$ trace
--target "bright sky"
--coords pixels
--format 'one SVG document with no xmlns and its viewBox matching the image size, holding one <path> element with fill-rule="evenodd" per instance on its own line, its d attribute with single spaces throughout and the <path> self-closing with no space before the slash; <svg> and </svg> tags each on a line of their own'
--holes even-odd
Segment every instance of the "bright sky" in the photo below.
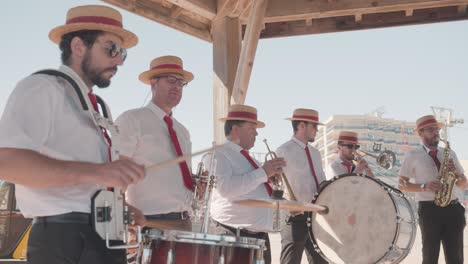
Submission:
<svg viewBox="0 0 468 264">
<path fill-rule="evenodd" d="M 412 121 L 423 115 L 432 114 L 431 105 L 455 109 L 455 117 L 464 119 L 468 122 L 468 21 L 405 27 L 261 40 L 258 47 L 246 102 L 259 109 L 259 118 L 267 123 L 266 128 L 260 129 L 254 151 L 265 152 L 262 138 L 267 138 L 273 150 L 292 136 L 291 124 L 283 119 L 292 115 L 293 109 L 300 107 L 318 109 L 322 121 L 335 114 L 365 114 L 383 105 L 387 110 L 383 117 Z M 137 76 L 148 68 L 151 60 L 159 56 L 172 54 L 183 58 L 185 68 L 193 72 L 196 79 L 185 88 L 183 100 L 174 112 L 174 116 L 185 125 L 191 133 L 194 151 L 210 146 L 213 138 L 212 104 L 213 98 L 212 44 L 127 12 L 120 9 L 124 18 L 124 26 L 138 35 L 140 42 L 135 48 L 130 49 L 128 59 L 113 79 L 110 88 L 97 91 L 111 107 L 114 118 L 126 110 L 142 106 L 150 87 L 139 82 Z M 0 30 L 2 37 L 3 62 L 0 66 L 0 112 L 4 108 L 7 98 L 18 81 L 31 73 L 44 68 L 57 68 L 60 64 L 59 48 L 48 39 L 48 33 L 54 27 L 64 23 L 67 10 L 74 6 L 88 4 L 107 5 L 101 1 L 53 0 L 16 0 L 3 2 L 0 11 Z M 468 124 L 450 129 L 451 145 L 461 160 L 468 160 Z"/>
</svg>

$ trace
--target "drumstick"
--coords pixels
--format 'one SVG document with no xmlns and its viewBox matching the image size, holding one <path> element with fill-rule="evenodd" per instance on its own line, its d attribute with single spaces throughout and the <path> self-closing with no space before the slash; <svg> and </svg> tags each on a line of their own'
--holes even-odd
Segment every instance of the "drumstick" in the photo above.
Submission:
<svg viewBox="0 0 468 264">
<path fill-rule="evenodd" d="M 146 168 L 146 172 L 149 172 L 153 170 L 156 170 L 160 169 L 169 165 L 176 164 L 187 160 L 193 157 L 213 150 L 219 146 L 213 146 L 213 147 L 205 149 L 189 154 L 184 155 L 171 160 L 169 160 L 156 164 L 154 164 Z"/>
</svg>

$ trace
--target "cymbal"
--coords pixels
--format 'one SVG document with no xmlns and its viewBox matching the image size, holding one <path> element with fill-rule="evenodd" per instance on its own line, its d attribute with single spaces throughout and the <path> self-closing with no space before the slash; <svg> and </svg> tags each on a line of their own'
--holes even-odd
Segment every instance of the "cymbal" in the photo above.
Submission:
<svg viewBox="0 0 468 264">
<path fill-rule="evenodd" d="M 328 210 L 327 207 L 315 204 L 304 202 L 298 201 L 294 201 L 283 199 L 276 199 L 268 198 L 266 199 L 250 199 L 235 201 L 234 203 L 236 204 L 255 207 L 270 208 L 275 209 L 278 207 L 283 210 L 296 211 L 303 211 L 324 212 Z"/>
</svg>

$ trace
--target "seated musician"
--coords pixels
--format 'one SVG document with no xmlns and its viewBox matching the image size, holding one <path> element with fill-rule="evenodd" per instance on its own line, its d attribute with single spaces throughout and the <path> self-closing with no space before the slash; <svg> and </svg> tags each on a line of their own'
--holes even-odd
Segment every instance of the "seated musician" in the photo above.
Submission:
<svg viewBox="0 0 468 264">
<path fill-rule="evenodd" d="M 193 74 L 185 70 L 181 59 L 174 56 L 163 56 L 153 60 L 150 65 L 150 69 L 140 74 L 139 78 L 143 83 L 151 85 L 152 100 L 145 107 L 129 110 L 122 114 L 116 121 L 120 129 L 120 135 L 118 142 L 121 158 L 128 158 L 146 166 L 150 166 L 158 163 L 176 158 L 183 155 L 191 153 L 191 143 L 189 131 L 174 117 L 173 108 L 178 105 L 181 100 L 184 87 L 193 79 Z M 190 161 L 168 166 L 155 171 L 148 171 L 145 179 L 129 188 L 127 194 L 128 203 L 142 210 L 146 219 L 140 219 L 140 223 L 150 227 L 162 229 L 173 229 L 191 231 L 192 227 L 188 212 L 191 207 L 191 200 L 193 187 Z"/>
<path fill-rule="evenodd" d="M 334 161 L 328 165 L 326 172 L 327 180 L 339 175 L 352 173 L 359 174 L 364 174 L 368 176 L 374 176 L 371 170 L 367 161 L 362 158 L 355 153 L 360 146 L 358 140 L 358 135 L 356 132 L 346 131 L 340 131 L 337 146 L 338 158 Z"/>
<path fill-rule="evenodd" d="M 273 209 L 252 207 L 235 204 L 233 201 L 247 199 L 266 199 L 270 197 L 272 189 L 268 182 L 269 177 L 281 172 L 285 164 L 284 159 L 278 158 L 265 162 L 263 166 L 249 155 L 248 150 L 254 146 L 258 128 L 262 128 L 266 125 L 257 119 L 257 109 L 246 105 L 231 105 L 227 117 L 220 120 L 225 121 L 224 128 L 227 142 L 216 149 L 215 156 L 216 163 L 214 174 L 217 178 L 216 187 L 213 191 L 211 205 L 211 216 L 215 227 L 212 231 L 218 234 L 226 234 L 235 235 L 238 231 L 240 236 L 266 240 L 267 249 L 264 254 L 265 263 L 271 263 L 271 258 L 268 232 L 273 230 Z"/>
</svg>

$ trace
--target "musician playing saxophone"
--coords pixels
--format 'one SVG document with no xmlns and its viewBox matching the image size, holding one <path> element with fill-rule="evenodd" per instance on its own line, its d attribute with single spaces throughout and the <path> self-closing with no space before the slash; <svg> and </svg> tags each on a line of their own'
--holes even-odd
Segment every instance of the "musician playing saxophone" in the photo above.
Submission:
<svg viewBox="0 0 468 264">
<path fill-rule="evenodd" d="M 440 138 L 439 131 L 443 124 L 438 122 L 435 117 L 431 115 L 420 117 L 416 122 L 416 131 L 421 139 L 422 146 L 418 146 L 412 149 L 407 153 L 400 170 L 399 177 L 399 186 L 400 190 L 408 192 L 415 192 L 415 198 L 419 205 L 419 222 L 422 238 L 422 242 L 423 264 L 428 264 L 437 263 L 439 258 L 440 240 L 444 248 L 446 263 L 455 264 L 460 264 L 464 263 L 463 249 L 463 234 L 466 223 L 464 207 L 459 202 L 463 196 L 462 192 L 466 189 L 467 181 L 462 167 L 456 155 L 452 150 L 448 149 L 448 161 L 444 156 L 444 149 L 438 147 Z M 443 207 L 437 205 L 434 201 L 437 192 L 441 191 L 442 187 L 439 178 L 440 166 L 446 166 L 444 170 L 448 172 L 453 172 L 458 179 L 453 189 L 451 200 L 447 206 Z"/>
<path fill-rule="evenodd" d="M 315 192 L 317 192 L 321 182 L 325 180 L 325 175 L 323 170 L 320 152 L 308 143 L 314 141 L 316 134 L 318 125 L 324 125 L 319 120 L 319 116 L 317 111 L 310 109 L 296 109 L 293 113 L 292 117 L 287 119 L 291 121 L 294 134 L 291 139 L 280 146 L 276 151 L 277 155 L 284 158 L 288 163 L 284 169 L 284 174 L 287 178 L 291 186 L 292 194 L 288 193 L 289 199 L 296 199 L 303 202 L 311 202 Z M 300 264 L 304 249 L 309 263 L 327 263 L 314 249 L 308 233 L 307 219 L 306 215 L 295 212 L 291 212 L 282 223 L 281 228 L 281 237 L 282 249 L 280 259 L 281 264 Z"/>
</svg>

